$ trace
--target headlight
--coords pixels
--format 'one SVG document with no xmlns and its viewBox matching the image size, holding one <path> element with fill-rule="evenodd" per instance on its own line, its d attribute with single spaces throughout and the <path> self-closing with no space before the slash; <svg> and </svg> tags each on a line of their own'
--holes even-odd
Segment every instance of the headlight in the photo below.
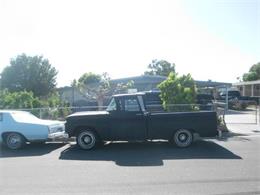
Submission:
<svg viewBox="0 0 260 195">
<path fill-rule="evenodd" d="M 64 125 L 61 125 L 57 126 L 49 127 L 49 134 L 56 133 L 56 132 L 60 132 L 64 131 L 65 127 L 64 129 Z"/>
</svg>

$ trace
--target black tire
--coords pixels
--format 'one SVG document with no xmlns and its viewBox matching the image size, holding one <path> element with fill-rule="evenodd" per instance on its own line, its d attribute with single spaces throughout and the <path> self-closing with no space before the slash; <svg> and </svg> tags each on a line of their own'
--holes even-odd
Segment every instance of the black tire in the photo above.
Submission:
<svg viewBox="0 0 260 195">
<path fill-rule="evenodd" d="M 77 144 L 81 149 L 86 150 L 90 150 L 94 148 L 98 145 L 98 138 L 95 132 L 91 130 L 81 130 L 77 135 L 76 139 L 77 143 Z"/>
<path fill-rule="evenodd" d="M 18 133 L 10 133 L 6 135 L 4 139 L 5 145 L 8 148 L 13 150 L 17 150 L 21 148 L 25 145 L 26 141 L 23 135 L 22 135 Z"/>
<path fill-rule="evenodd" d="M 192 144 L 193 140 L 193 134 L 190 130 L 184 129 L 180 129 L 178 130 L 174 133 L 173 140 L 174 143 L 177 147 L 184 148 L 188 147 Z"/>
</svg>

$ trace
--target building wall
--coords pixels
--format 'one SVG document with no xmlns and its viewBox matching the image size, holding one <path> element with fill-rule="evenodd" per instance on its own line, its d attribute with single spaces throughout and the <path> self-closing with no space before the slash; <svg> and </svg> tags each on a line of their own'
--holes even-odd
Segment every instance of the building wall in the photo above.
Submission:
<svg viewBox="0 0 260 195">
<path fill-rule="evenodd" d="M 130 78 L 115 79 L 111 81 L 113 85 L 120 84 L 126 84 L 131 81 L 133 81 L 133 85 L 132 89 L 138 91 L 146 91 L 155 90 L 157 89 L 157 85 L 166 79 L 167 77 L 162 76 L 158 76 L 142 75 L 143 76 L 129 77 Z M 62 100 L 67 102 L 71 104 L 69 105 L 76 106 L 85 106 L 89 105 L 96 104 L 96 102 L 92 100 L 88 99 L 81 94 L 76 88 L 74 89 L 70 87 L 59 88 L 59 92 Z M 219 86 L 231 86 L 231 84 L 229 83 L 218 82 L 208 81 L 195 81 L 198 88 L 213 87 L 215 88 Z M 109 97 L 114 94 L 111 94 L 107 96 L 109 96 L 103 104 L 107 106 Z M 124 89 L 123 91 L 119 92 L 120 93 L 126 93 Z"/>
<path fill-rule="evenodd" d="M 243 94 L 243 86 L 236 86 L 236 87 L 239 91 L 242 96 Z"/>
<path fill-rule="evenodd" d="M 244 96 L 251 96 L 252 94 L 251 85 L 246 85 L 244 86 L 245 88 Z"/>
<path fill-rule="evenodd" d="M 260 97 L 260 84 L 256 84 L 255 86 L 254 84 L 254 96 Z"/>
<path fill-rule="evenodd" d="M 259 97 L 260 99 L 260 80 L 258 80 L 256 81 L 242 82 L 238 83 L 234 83 L 233 86 L 235 86 L 240 92 L 242 96 Z"/>
</svg>

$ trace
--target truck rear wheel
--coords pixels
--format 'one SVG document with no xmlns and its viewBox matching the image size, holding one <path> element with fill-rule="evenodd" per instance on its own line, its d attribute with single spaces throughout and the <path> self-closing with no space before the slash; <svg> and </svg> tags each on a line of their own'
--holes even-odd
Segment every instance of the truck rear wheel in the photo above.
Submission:
<svg viewBox="0 0 260 195">
<path fill-rule="evenodd" d="M 176 131 L 173 138 L 174 144 L 178 147 L 183 148 L 187 147 L 191 145 L 193 141 L 193 135 L 191 131 L 186 129 L 180 129 Z"/>
<path fill-rule="evenodd" d="M 90 150 L 94 148 L 97 144 L 97 137 L 95 132 L 91 130 L 83 130 L 79 132 L 77 136 L 77 145 L 82 149 L 86 150 Z"/>
</svg>

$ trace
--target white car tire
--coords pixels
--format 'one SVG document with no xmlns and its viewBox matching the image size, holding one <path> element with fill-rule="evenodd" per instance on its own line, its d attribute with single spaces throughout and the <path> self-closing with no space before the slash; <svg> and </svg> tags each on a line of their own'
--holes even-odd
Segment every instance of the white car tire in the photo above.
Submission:
<svg viewBox="0 0 260 195">
<path fill-rule="evenodd" d="M 25 142 L 26 144 L 25 139 L 21 134 L 17 133 L 10 133 L 6 135 L 5 140 L 5 144 L 9 149 L 16 150 L 22 148 L 25 144 Z"/>
</svg>

